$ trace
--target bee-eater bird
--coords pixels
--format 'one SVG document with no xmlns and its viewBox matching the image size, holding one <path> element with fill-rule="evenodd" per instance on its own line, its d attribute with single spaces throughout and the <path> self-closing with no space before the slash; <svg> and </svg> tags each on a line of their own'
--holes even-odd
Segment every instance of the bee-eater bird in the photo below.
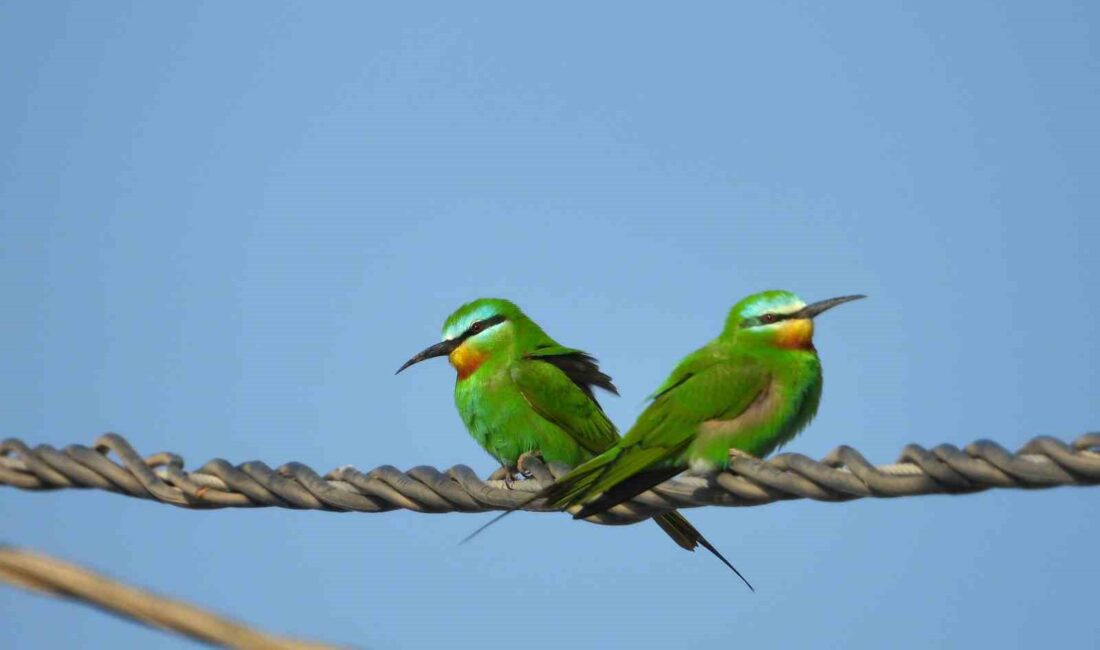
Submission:
<svg viewBox="0 0 1100 650">
<path fill-rule="evenodd" d="M 814 318 L 834 306 L 865 297 L 860 295 L 839 297 L 807 305 L 792 292 L 772 290 L 748 296 L 732 307 L 720 336 L 683 359 L 651 397 L 651 403 L 621 440 L 604 452 L 570 471 L 538 495 L 557 507 L 582 506 L 573 515 L 580 519 L 606 510 L 688 469 L 701 473 L 722 469 L 729 466 L 731 448 L 761 458 L 789 441 L 811 421 L 818 409 L 822 388 L 822 368 L 813 342 Z"/>
<path fill-rule="evenodd" d="M 594 357 L 582 351 L 560 345 L 509 300 L 482 298 L 459 307 L 443 324 L 443 340 L 410 358 L 397 372 L 430 358 L 446 356 L 457 372 L 454 402 L 471 436 L 503 466 L 498 472 L 509 478 L 515 473 L 521 454 L 538 452 L 544 460 L 576 466 L 613 447 L 620 436 L 594 397 L 593 386 L 618 394 L 609 376 L 600 370 Z M 701 544 L 740 576 L 739 572 L 678 512 L 670 512 L 653 519 L 680 547 L 690 550 Z"/>
</svg>

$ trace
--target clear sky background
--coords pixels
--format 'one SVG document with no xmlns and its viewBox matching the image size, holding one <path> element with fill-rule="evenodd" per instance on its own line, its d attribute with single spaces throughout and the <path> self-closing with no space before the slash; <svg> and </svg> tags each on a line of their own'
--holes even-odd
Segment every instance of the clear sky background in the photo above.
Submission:
<svg viewBox="0 0 1100 650">
<path fill-rule="evenodd" d="M 438 338 L 442 321 L 459 303 L 486 294 L 512 298 L 562 343 L 595 352 L 624 395 L 603 400 L 612 419 L 627 428 L 675 361 L 718 333 L 728 308 L 743 295 L 766 288 L 791 288 L 809 301 L 858 291 L 871 297 L 823 316 L 816 337 L 827 379 L 819 418 L 789 449 L 816 457 L 849 443 L 875 462 L 891 462 L 904 445 L 994 439 L 1013 449 L 1038 433 L 1070 438 L 1100 426 L 1099 296 L 1100 12 L 1094 3 L 712 3 L 672 9 L 622 4 L 500 4 L 2 2 L 0 6 L 0 436 L 63 446 L 117 430 L 145 453 L 174 450 L 194 469 L 209 459 L 302 461 L 316 468 L 469 464 L 486 475 L 495 465 L 465 433 L 452 404 L 453 371 L 440 359 L 394 377 L 398 364 Z M 467 647 L 1030 647 L 1095 643 L 1100 492 L 1084 489 L 691 511 L 689 516 L 759 587 L 755 596 L 709 555 L 682 553 L 651 526 L 608 529 L 550 515 L 517 514 L 468 546 L 457 543 L 489 515 L 344 514 L 266 510 L 195 512 L 93 492 L 30 493 L 0 488 L 3 541 L 39 549 L 273 630 L 372 648 Z M 0 587 L 0 628 L 12 647 L 100 646 L 186 648 L 192 644 L 75 605 Z"/>
</svg>

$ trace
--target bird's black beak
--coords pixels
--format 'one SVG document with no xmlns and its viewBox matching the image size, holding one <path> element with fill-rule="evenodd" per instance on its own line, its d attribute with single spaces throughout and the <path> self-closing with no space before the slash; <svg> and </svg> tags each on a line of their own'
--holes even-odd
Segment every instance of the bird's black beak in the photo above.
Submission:
<svg viewBox="0 0 1100 650">
<path fill-rule="evenodd" d="M 851 295 L 833 298 L 817 302 L 808 305 L 795 314 L 797 318 L 813 318 L 822 313 L 834 307 L 847 302 L 865 298 L 865 295 Z"/>
<path fill-rule="evenodd" d="M 431 358 L 449 355 L 452 351 L 460 345 L 462 341 L 458 339 L 453 339 L 440 342 L 425 349 L 408 360 L 399 368 L 395 374 L 398 374 L 407 368 L 417 363 Z"/>
</svg>

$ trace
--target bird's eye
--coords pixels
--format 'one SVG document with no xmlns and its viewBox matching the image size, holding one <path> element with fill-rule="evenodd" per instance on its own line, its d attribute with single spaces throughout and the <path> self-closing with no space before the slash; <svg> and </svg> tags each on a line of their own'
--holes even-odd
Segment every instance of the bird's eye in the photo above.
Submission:
<svg viewBox="0 0 1100 650">
<path fill-rule="evenodd" d="M 479 332 L 483 329 L 484 325 L 483 321 L 478 321 L 473 323 L 469 329 L 471 333 L 475 334 Z"/>
<path fill-rule="evenodd" d="M 777 321 L 777 315 L 769 313 L 762 316 L 762 321 L 769 324 Z"/>
</svg>

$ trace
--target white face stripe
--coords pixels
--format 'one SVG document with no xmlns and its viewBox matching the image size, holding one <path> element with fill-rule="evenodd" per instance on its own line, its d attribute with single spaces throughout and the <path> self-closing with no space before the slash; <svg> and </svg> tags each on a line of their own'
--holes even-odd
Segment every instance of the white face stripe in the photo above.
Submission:
<svg viewBox="0 0 1100 650">
<path fill-rule="evenodd" d="M 489 318 L 497 314 L 494 305 L 484 304 L 466 314 L 460 319 L 453 323 L 444 330 L 442 340 L 447 341 L 455 339 L 460 336 L 475 322 Z"/>
<path fill-rule="evenodd" d="M 771 312 L 781 315 L 785 315 L 794 313 L 804 308 L 806 305 L 799 301 L 800 302 L 791 303 L 785 306 L 772 309 Z"/>
<path fill-rule="evenodd" d="M 758 317 L 766 313 L 774 313 L 780 315 L 785 315 L 794 313 L 804 308 L 806 304 L 796 298 L 784 298 L 777 300 L 760 300 L 749 306 L 744 310 L 743 315 L 746 319 Z"/>
<path fill-rule="evenodd" d="M 467 341 L 478 341 L 485 342 L 504 335 L 503 333 L 511 328 L 512 322 L 502 315 L 492 312 L 485 318 L 476 318 L 471 320 L 467 329 L 457 333 L 452 333 L 451 338 L 445 338 L 444 341 L 453 341 L 457 340 L 461 343 L 460 348 Z M 474 326 L 480 327 L 476 332 L 469 329 Z"/>
</svg>

